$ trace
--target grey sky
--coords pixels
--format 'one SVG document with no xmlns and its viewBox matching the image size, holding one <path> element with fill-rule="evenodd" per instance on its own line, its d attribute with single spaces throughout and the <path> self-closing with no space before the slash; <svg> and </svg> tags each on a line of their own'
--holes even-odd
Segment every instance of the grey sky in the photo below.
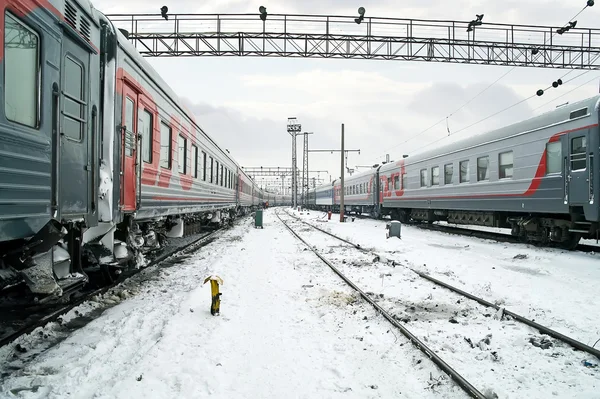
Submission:
<svg viewBox="0 0 600 399">
<path fill-rule="evenodd" d="M 403 153 L 414 152 L 424 145 L 448 135 L 446 123 L 442 123 L 423 134 L 421 132 L 450 113 L 508 71 L 509 67 L 394 61 L 270 58 L 203 57 L 147 59 L 196 114 L 199 124 L 220 144 L 229 150 L 242 166 L 290 166 L 291 140 L 286 131 L 287 116 L 297 116 L 305 131 L 315 132 L 310 138 L 310 148 L 340 148 L 340 124 L 345 123 L 347 148 L 361 148 L 361 155 L 350 154 L 348 166 L 369 165 L 381 161 L 388 150 L 392 159 L 399 159 Z M 317 1 L 313 0 L 268 2 L 251 0 L 208 0 L 200 2 L 186 0 L 177 2 L 96 0 L 94 6 L 105 13 L 157 13 L 165 3 L 172 13 L 257 13 L 259 5 L 264 5 L 270 13 L 315 13 L 353 16 L 359 6 L 365 6 L 368 15 L 407 18 L 472 20 L 476 13 L 484 13 L 486 22 L 536 24 L 562 26 L 585 5 L 586 0 L 554 1 L 532 0 L 475 1 L 463 0 L 442 2 L 430 0 L 374 0 L 351 2 L 344 0 Z M 470 104 L 449 119 L 450 132 L 457 131 L 485 117 L 534 94 L 537 89 L 546 87 L 569 71 L 532 68 L 517 68 Z M 559 99 L 554 99 L 586 81 L 600 76 L 599 72 L 590 72 L 575 80 L 460 133 L 456 138 L 474 134 L 533 115 L 535 109 L 548 102 L 534 113 L 547 110 L 567 101 L 573 102 L 599 93 L 599 78 Z M 335 178 L 340 175 L 339 155 L 326 154 L 310 155 L 311 169 L 329 170 Z M 596 27 L 600 11 L 599 4 L 586 10 L 577 18 L 579 27 Z M 583 71 L 572 71 L 565 80 L 578 76 Z M 300 168 L 302 142 L 300 137 L 298 141 Z"/>
</svg>

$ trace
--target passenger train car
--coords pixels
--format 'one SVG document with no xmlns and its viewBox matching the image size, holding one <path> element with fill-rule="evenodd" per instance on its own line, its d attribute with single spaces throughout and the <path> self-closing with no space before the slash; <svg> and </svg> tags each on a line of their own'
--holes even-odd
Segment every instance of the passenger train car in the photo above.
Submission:
<svg viewBox="0 0 600 399">
<path fill-rule="evenodd" d="M 348 178 L 345 189 L 345 210 L 360 212 L 368 210 L 375 216 L 390 215 L 394 220 L 424 222 L 445 221 L 457 224 L 479 225 L 512 229 L 512 234 L 526 241 L 552 242 L 566 248 L 574 248 L 581 238 L 597 238 L 599 230 L 600 213 L 597 199 L 600 195 L 599 162 L 600 131 L 598 126 L 600 95 L 588 99 L 559 107 L 554 110 L 518 123 L 432 149 Z M 339 179 L 333 183 L 336 193 L 310 205 L 322 209 L 339 209 Z M 324 192 L 330 185 L 315 188 L 314 192 Z"/>
<path fill-rule="evenodd" d="M 0 115 L 0 290 L 25 282 L 32 293 L 42 298 L 60 296 L 78 290 L 97 274 L 109 279 L 127 269 L 145 265 L 144 254 L 160 246 L 167 237 L 178 237 L 206 225 L 224 223 L 259 206 L 265 195 L 232 158 L 199 125 L 160 76 L 127 40 L 126 32 L 121 32 L 86 0 L 1 0 L 4 44 L 0 53 L 3 99 Z"/>
</svg>

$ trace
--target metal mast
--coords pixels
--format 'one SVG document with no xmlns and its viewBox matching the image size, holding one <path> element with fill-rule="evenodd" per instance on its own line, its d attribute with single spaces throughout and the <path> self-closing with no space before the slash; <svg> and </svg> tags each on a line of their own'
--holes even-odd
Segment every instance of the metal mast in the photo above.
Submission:
<svg viewBox="0 0 600 399">
<path fill-rule="evenodd" d="M 308 135 L 314 133 L 310 132 L 303 132 L 304 138 L 303 161 L 302 184 L 302 189 L 303 201 L 302 205 L 307 208 L 308 202 L 308 198 L 307 200 L 309 185 L 309 180 L 308 157 Z"/>
<path fill-rule="evenodd" d="M 288 117 L 287 131 L 292 137 L 292 202 L 294 209 L 297 205 L 297 190 L 298 186 L 296 169 L 297 171 L 297 163 L 296 140 L 296 136 L 300 134 L 301 128 L 301 124 L 298 123 L 296 117 Z"/>
</svg>

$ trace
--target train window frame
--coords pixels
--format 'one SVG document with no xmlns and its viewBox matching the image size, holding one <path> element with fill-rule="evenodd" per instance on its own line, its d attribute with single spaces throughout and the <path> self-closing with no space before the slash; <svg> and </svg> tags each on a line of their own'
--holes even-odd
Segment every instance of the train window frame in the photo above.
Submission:
<svg viewBox="0 0 600 399">
<path fill-rule="evenodd" d="M 213 171 L 214 175 L 214 181 L 213 183 L 218 186 L 219 184 L 219 165 L 220 167 L 219 161 L 215 159 L 215 164 L 214 162 L 215 167 Z"/>
<path fill-rule="evenodd" d="M 431 168 L 431 186 L 439 186 L 439 166 L 435 166 Z M 437 176 L 436 174 L 435 172 L 437 172 Z M 437 177 L 437 182 L 436 180 Z"/>
<path fill-rule="evenodd" d="M 7 120 L 13 123 L 37 130 L 41 129 L 41 107 L 42 61 L 41 52 L 42 46 L 40 33 L 30 24 L 26 22 L 7 10 L 5 10 L 4 17 L 3 52 L 4 50 L 3 65 L 4 87 L 3 86 L 4 104 L 4 115 Z M 10 97 L 7 93 L 16 90 L 9 87 L 11 85 L 6 82 L 14 82 L 19 86 L 23 80 L 21 77 L 17 78 L 7 79 L 7 60 L 10 60 L 10 56 L 7 56 L 6 46 L 7 32 L 6 24 L 9 19 L 13 20 L 17 24 L 26 31 L 34 35 L 37 41 L 36 46 L 34 72 L 35 78 L 33 88 L 35 92 L 34 97 L 29 105 L 33 105 L 34 109 L 33 116 L 34 120 L 32 124 L 25 121 L 9 117 L 6 111 L 10 103 L 6 103 Z M 23 65 L 19 62 L 18 66 L 21 70 Z M 22 114 L 17 111 L 15 115 Z"/>
<path fill-rule="evenodd" d="M 483 181 L 489 181 L 490 179 L 490 162 L 489 157 L 490 156 L 487 155 L 483 156 L 477 157 L 477 180 L 478 182 Z M 487 163 L 485 167 L 485 175 L 484 177 L 480 177 L 481 175 L 480 168 L 481 170 L 482 166 L 480 166 L 480 161 L 483 161 L 484 159 Z"/>
<path fill-rule="evenodd" d="M 196 180 L 198 177 L 198 169 L 199 161 L 198 163 L 199 150 L 197 145 L 192 144 L 193 163 L 192 170 L 192 175 Z"/>
<path fill-rule="evenodd" d="M 87 106 L 86 99 L 87 90 L 86 81 L 87 76 L 86 71 L 86 67 L 82 61 L 70 52 L 64 54 L 63 76 L 65 87 L 62 87 L 62 96 L 61 101 L 63 102 L 61 114 L 63 118 L 61 121 L 61 134 L 68 140 L 80 143 L 84 142 L 84 136 L 86 131 L 85 127 L 88 123 L 86 109 Z M 66 88 L 68 80 L 67 76 L 72 77 L 76 75 L 73 73 L 67 73 L 67 65 L 71 65 L 79 68 L 80 86 L 78 94 L 68 92 Z M 75 122 L 79 124 L 79 133 L 77 137 L 69 134 L 68 129 L 65 129 L 66 121 Z M 79 108 L 79 115 L 77 116 L 67 111 L 66 107 L 69 102 L 76 104 Z M 132 117 L 135 119 L 136 114 L 138 102 L 137 98 L 126 96 L 126 100 L 131 100 L 133 104 Z M 133 148 L 130 153 L 126 154 L 133 157 Z M 134 121 L 131 122 L 131 127 L 133 127 Z"/>
<path fill-rule="evenodd" d="M 224 167 L 222 163 L 220 166 L 220 186 L 223 186 L 224 180 Z"/>
<path fill-rule="evenodd" d="M 459 162 L 459 184 L 465 183 L 469 183 L 470 181 L 470 161 L 468 160 L 464 160 Z M 466 179 L 463 179 L 463 164 L 466 164 Z"/>
<path fill-rule="evenodd" d="M 214 160 L 212 156 L 209 156 L 210 162 L 210 174 L 209 172 L 210 179 L 210 183 L 213 183 L 214 173 L 213 174 L 214 168 Z"/>
<path fill-rule="evenodd" d="M 426 187 L 428 187 L 427 182 L 427 170 L 426 168 L 424 169 L 420 169 L 420 186 L 421 188 Z"/>
<path fill-rule="evenodd" d="M 511 151 L 505 151 L 498 154 L 498 176 L 500 180 L 507 179 L 513 179 L 514 173 L 514 153 L 511 149 Z M 509 154 L 510 154 L 511 158 L 511 163 L 509 164 L 503 164 L 502 156 Z M 506 176 L 506 170 L 510 168 L 510 176 Z"/>
<path fill-rule="evenodd" d="M 550 142 L 546 144 L 546 150 L 545 148 L 546 154 L 546 175 L 561 175 L 562 173 L 563 162 L 562 157 L 562 143 L 559 141 L 553 141 L 555 142 Z M 557 159 L 558 161 L 558 170 L 550 170 L 550 164 L 555 165 L 550 162 L 550 154 L 556 151 L 549 151 L 549 147 L 556 148 L 558 149 L 558 155 Z"/>
<path fill-rule="evenodd" d="M 582 171 L 587 169 L 588 160 L 587 153 L 587 139 L 586 135 L 582 135 L 570 138 L 570 165 L 571 171 Z M 576 147 L 584 150 L 579 152 L 574 152 L 575 147 L 574 144 L 575 140 L 579 140 L 580 138 L 584 146 Z M 583 162 L 584 166 L 583 168 L 579 167 L 574 167 L 575 163 L 580 163 Z M 583 154 L 583 157 L 579 156 Z"/>
<path fill-rule="evenodd" d="M 395 177 L 394 175 L 394 190 L 400 190 L 400 175 L 396 175 Z"/>
<path fill-rule="evenodd" d="M 449 163 L 444 165 L 444 185 L 452 185 L 453 183 L 453 178 L 454 174 L 453 173 L 454 165 L 453 163 Z M 450 170 L 450 174 L 449 175 L 448 170 Z M 450 177 L 448 180 L 448 175 Z"/>
<path fill-rule="evenodd" d="M 172 169 L 172 128 L 167 124 L 161 121 L 161 130 L 160 134 L 161 140 L 160 155 L 160 159 L 159 163 L 162 168 L 170 170 Z M 166 162 L 168 166 L 164 166 L 163 151 L 163 137 L 164 139 L 163 133 L 166 131 L 163 131 L 163 127 L 167 129 L 168 135 L 168 149 Z"/>
<path fill-rule="evenodd" d="M 187 138 L 184 136 L 180 134 L 179 136 L 178 134 L 178 170 L 179 174 L 187 175 Z M 182 155 L 181 151 L 182 149 L 181 145 L 183 139 L 183 164 L 182 161 Z"/>
<path fill-rule="evenodd" d="M 406 172 L 402 174 L 401 185 L 401 190 L 403 190 L 407 189 L 408 181 L 408 175 Z"/>
<path fill-rule="evenodd" d="M 153 129 L 154 125 L 153 120 L 154 115 L 149 111 L 145 108 L 143 108 L 142 115 L 145 116 L 149 116 L 149 120 L 148 137 L 145 137 L 144 127 L 146 127 L 146 123 L 142 118 L 142 161 L 145 163 L 152 164 L 153 156 Z M 146 154 L 144 148 L 145 142 L 151 143 L 147 148 L 149 152 Z M 148 155 L 148 160 L 145 156 Z"/>
</svg>

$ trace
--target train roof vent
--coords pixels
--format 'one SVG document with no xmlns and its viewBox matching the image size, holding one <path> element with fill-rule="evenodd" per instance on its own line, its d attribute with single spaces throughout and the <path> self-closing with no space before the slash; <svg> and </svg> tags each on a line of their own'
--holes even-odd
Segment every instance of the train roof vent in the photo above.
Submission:
<svg viewBox="0 0 600 399">
<path fill-rule="evenodd" d="M 65 4 L 65 21 L 75 29 L 77 29 L 77 8 L 67 1 Z"/>
<path fill-rule="evenodd" d="M 587 107 L 578 110 L 572 111 L 570 114 L 570 119 L 574 119 L 579 117 L 587 115 L 588 111 Z"/>
<path fill-rule="evenodd" d="M 80 27 L 79 32 L 89 41 L 91 37 L 91 29 L 90 24 L 82 15 L 80 18 Z"/>
</svg>

